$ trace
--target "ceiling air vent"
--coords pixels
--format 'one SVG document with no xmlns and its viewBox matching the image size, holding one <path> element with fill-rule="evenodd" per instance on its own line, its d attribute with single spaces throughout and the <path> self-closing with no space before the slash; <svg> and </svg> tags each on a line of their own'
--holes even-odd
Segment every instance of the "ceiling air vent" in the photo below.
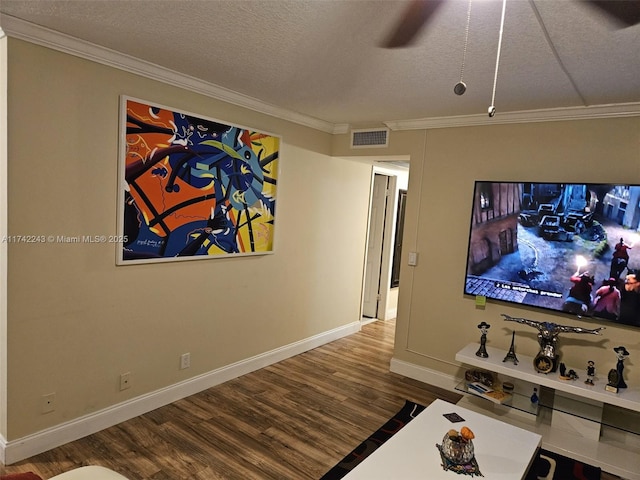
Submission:
<svg viewBox="0 0 640 480">
<path fill-rule="evenodd" d="M 351 148 L 379 148 L 388 146 L 389 129 L 385 128 L 379 129 L 367 129 L 351 130 Z"/>
</svg>

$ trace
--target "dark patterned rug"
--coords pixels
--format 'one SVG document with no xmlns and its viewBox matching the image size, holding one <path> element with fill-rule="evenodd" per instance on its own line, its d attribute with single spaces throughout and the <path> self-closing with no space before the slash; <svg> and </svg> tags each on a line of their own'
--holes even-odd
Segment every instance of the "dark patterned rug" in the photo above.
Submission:
<svg viewBox="0 0 640 480">
<path fill-rule="evenodd" d="M 342 478 L 403 427 L 427 407 L 407 400 L 401 410 L 324 475 L 319 480 L 337 480 Z M 600 480 L 601 476 L 600 469 L 545 450 L 541 450 L 525 480 Z"/>
<path fill-rule="evenodd" d="M 404 407 L 375 432 L 351 452 L 342 460 L 324 475 L 320 480 L 336 480 L 342 478 L 403 427 L 419 413 L 423 411 L 426 407 L 406 400 Z"/>
<path fill-rule="evenodd" d="M 569 458 L 564 456 L 541 449 L 525 480 L 600 480 L 601 476 L 601 469 Z"/>
</svg>

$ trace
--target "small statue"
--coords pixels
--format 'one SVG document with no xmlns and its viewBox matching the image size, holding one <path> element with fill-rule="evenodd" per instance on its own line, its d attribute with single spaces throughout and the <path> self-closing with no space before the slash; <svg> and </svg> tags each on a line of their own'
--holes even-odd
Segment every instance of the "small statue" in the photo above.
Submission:
<svg viewBox="0 0 640 480">
<path fill-rule="evenodd" d="M 594 381 L 595 373 L 595 365 L 594 361 L 590 360 L 587 364 L 586 375 L 587 373 L 587 380 L 585 380 L 585 384 L 593 386 L 594 384 L 593 379 Z"/>
<path fill-rule="evenodd" d="M 486 343 L 488 330 L 490 327 L 490 325 L 483 321 L 476 327 L 481 330 L 481 335 L 480 346 L 475 355 L 484 358 L 488 358 L 488 354 L 486 350 Z"/>
<path fill-rule="evenodd" d="M 559 365 L 559 370 L 561 379 L 562 378 L 566 378 L 566 366 L 562 361 Z"/>
<path fill-rule="evenodd" d="M 624 366 L 624 361 L 629 355 L 629 353 L 624 346 L 618 346 L 613 349 L 617 356 L 617 362 L 616 369 L 610 369 L 608 377 L 608 383 L 605 388 L 606 390 L 617 394 L 620 388 L 627 388 L 627 384 L 624 380 L 623 374 Z"/>
<path fill-rule="evenodd" d="M 547 373 L 556 371 L 560 357 L 556 352 L 557 340 L 559 333 L 586 333 L 600 335 L 600 331 L 606 327 L 601 327 L 594 329 L 587 329 L 579 327 L 560 325 L 550 322 L 541 322 L 530 320 L 523 318 L 516 318 L 502 313 L 502 315 L 506 321 L 512 321 L 533 327 L 538 329 L 538 338 L 540 350 L 534 359 L 534 366 L 537 371 L 543 373 Z"/>
<path fill-rule="evenodd" d="M 507 354 L 503 360 L 503 362 L 509 361 L 513 361 L 514 365 L 518 365 L 518 361 L 517 357 L 515 353 L 515 331 L 513 331 L 512 334 L 512 338 L 510 348 Z"/>
<path fill-rule="evenodd" d="M 560 379 L 565 380 L 575 380 L 579 378 L 575 370 L 571 369 L 567 372 L 566 366 L 562 361 L 559 365 L 560 376 L 559 374 Z"/>
</svg>

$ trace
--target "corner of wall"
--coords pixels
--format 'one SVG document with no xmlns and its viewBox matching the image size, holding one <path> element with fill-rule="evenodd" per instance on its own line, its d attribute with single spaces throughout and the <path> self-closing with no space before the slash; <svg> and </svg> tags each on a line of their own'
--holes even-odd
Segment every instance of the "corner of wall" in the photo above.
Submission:
<svg viewBox="0 0 640 480">
<path fill-rule="evenodd" d="M 4 439 L 7 433 L 7 366 L 7 275 L 7 244 L 4 240 L 7 234 L 7 172 L 8 164 L 7 157 L 8 153 L 7 142 L 8 137 L 7 130 L 7 38 L 0 27 L 0 165 L 0 460 L 4 461 Z"/>
</svg>

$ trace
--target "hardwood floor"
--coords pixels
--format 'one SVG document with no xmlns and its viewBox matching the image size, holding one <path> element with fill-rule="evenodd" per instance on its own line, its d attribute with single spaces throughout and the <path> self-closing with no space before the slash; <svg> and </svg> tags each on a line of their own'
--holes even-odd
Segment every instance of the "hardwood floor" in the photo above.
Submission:
<svg viewBox="0 0 640 480">
<path fill-rule="evenodd" d="M 104 465 L 133 480 L 225 479 L 260 480 L 316 480 L 400 409 L 407 399 L 426 405 L 438 398 L 456 402 L 461 396 L 389 372 L 389 362 L 392 355 L 395 321 L 379 321 L 364 326 L 360 332 L 228 382 L 84 438 L 7 467 L 0 466 L 0 473 L 33 472 L 46 478 L 82 465 Z M 616 479 L 603 473 L 602 480 Z"/>
</svg>

